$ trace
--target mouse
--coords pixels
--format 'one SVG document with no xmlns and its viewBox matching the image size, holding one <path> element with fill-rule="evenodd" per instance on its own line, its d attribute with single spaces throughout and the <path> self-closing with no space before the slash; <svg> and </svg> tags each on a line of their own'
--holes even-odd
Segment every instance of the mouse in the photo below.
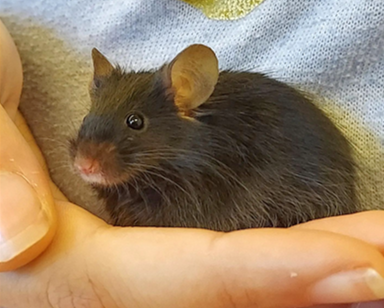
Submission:
<svg viewBox="0 0 384 308">
<path fill-rule="evenodd" d="M 356 168 L 353 161 L 351 145 L 334 123 L 303 93 L 294 87 L 260 73 L 245 71 L 219 70 L 218 58 L 212 48 L 201 44 L 192 44 L 179 53 L 173 59 L 156 70 L 131 72 L 117 64 L 113 64 L 96 48 L 92 49 L 93 75 L 89 84 L 90 109 L 68 146 L 73 169 L 97 192 L 111 218 L 111 224 L 117 226 L 173 227 L 200 228 L 226 232 L 250 228 L 288 227 L 315 219 L 353 213 L 361 210 L 355 186 Z"/>
</svg>

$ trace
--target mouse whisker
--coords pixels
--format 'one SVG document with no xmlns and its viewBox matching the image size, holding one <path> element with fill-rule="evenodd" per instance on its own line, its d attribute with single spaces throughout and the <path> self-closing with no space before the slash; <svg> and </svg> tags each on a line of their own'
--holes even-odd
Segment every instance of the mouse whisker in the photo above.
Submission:
<svg viewBox="0 0 384 308">
<path fill-rule="evenodd" d="M 166 175 L 167 174 L 172 174 L 171 172 L 159 166 L 155 166 L 143 164 L 133 163 L 129 165 L 134 168 L 143 168 L 142 171 L 143 174 L 147 174 L 160 178 L 173 185 L 182 191 L 189 196 L 190 200 L 192 201 L 195 199 L 191 193 L 189 192 L 184 188 Z M 194 188 L 191 185 L 192 189 Z M 184 181 L 183 182 L 185 185 Z"/>
</svg>

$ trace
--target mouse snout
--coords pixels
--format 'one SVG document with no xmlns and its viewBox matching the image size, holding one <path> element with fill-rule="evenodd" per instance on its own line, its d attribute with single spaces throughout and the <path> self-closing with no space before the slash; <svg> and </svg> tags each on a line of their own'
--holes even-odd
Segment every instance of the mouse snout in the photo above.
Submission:
<svg viewBox="0 0 384 308">
<path fill-rule="evenodd" d="M 89 175 L 98 174 L 100 171 L 100 165 L 98 161 L 92 158 L 90 158 L 76 157 L 75 161 L 74 162 L 75 167 L 77 168 L 79 172 L 85 175 Z"/>
<path fill-rule="evenodd" d="M 109 142 L 96 142 L 81 140 L 74 147 L 72 165 L 74 168 L 85 181 L 97 184 L 105 184 L 111 182 L 118 172 L 118 166 L 116 162 L 116 152 L 117 150 L 115 145 Z"/>
</svg>

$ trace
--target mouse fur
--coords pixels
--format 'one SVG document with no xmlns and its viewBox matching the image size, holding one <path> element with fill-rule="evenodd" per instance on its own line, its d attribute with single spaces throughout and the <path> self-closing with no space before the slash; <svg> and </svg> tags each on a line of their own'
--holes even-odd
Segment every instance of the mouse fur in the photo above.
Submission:
<svg viewBox="0 0 384 308">
<path fill-rule="evenodd" d="M 188 227 L 225 231 L 264 227 L 287 227 L 314 219 L 352 213 L 360 210 L 355 185 L 355 169 L 348 141 L 324 113 L 299 91 L 288 85 L 259 73 L 228 71 L 219 72 L 210 97 L 193 110 L 188 110 L 188 116 L 180 116 L 180 107 L 175 104 L 176 95 L 163 68 L 155 72 L 126 72 L 118 66 L 112 69 L 105 63 L 104 76 L 95 76 L 91 90 L 92 107 L 83 122 L 76 137 L 71 141 L 70 153 L 73 160 L 79 155 L 92 156 L 109 176 L 107 183 L 91 183 L 105 203 L 114 225 L 123 226 Z M 146 127 L 139 132 L 126 127 L 127 116 L 136 112 L 143 117 Z"/>
</svg>

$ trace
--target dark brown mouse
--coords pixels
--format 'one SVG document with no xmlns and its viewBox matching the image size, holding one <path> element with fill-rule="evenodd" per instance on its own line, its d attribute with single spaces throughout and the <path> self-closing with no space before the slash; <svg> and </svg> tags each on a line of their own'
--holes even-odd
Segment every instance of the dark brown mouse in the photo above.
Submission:
<svg viewBox="0 0 384 308">
<path fill-rule="evenodd" d="M 112 65 L 99 51 L 93 49 L 94 74 L 90 89 L 92 105 L 79 130 L 77 137 L 71 141 L 70 153 L 75 167 L 84 179 L 94 186 L 103 199 L 115 225 L 124 226 L 195 227 L 224 231 L 257 227 L 286 227 L 313 219 L 355 212 L 360 209 L 355 190 L 355 171 L 349 143 L 331 121 L 308 99 L 292 87 L 258 73 L 227 71 L 219 72 L 217 58 L 211 49 L 203 45 L 191 45 L 158 71 L 130 73 Z"/>
</svg>

